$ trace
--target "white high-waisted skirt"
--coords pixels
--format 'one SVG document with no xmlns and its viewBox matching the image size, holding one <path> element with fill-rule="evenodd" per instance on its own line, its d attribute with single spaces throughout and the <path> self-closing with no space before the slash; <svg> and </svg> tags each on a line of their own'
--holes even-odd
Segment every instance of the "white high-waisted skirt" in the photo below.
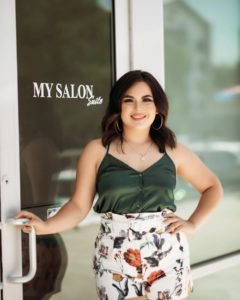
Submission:
<svg viewBox="0 0 240 300">
<path fill-rule="evenodd" d="M 194 290 L 194 286 L 190 269 L 190 255 L 188 242 L 184 232 L 180 232 L 174 235 L 165 231 L 170 224 L 164 225 L 165 216 L 172 211 L 168 209 L 164 209 L 160 212 L 154 213 L 143 213 L 125 214 L 121 215 L 112 213 L 100 213 L 101 219 L 100 229 L 95 241 L 93 253 L 93 268 L 95 276 L 96 288 L 98 296 L 100 300 L 110 300 L 127 299 L 146 295 L 149 300 L 179 300 L 184 298 L 191 294 Z"/>
</svg>

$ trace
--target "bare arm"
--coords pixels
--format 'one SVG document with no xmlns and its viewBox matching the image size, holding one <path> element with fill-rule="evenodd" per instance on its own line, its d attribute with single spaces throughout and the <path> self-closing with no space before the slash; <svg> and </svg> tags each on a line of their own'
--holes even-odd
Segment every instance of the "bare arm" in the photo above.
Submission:
<svg viewBox="0 0 240 300">
<path fill-rule="evenodd" d="M 50 234 L 65 231 L 72 228 L 84 220 L 91 208 L 96 192 L 95 186 L 96 182 L 96 167 L 97 163 L 96 146 L 96 142 L 97 141 L 93 140 L 85 147 L 79 159 L 76 172 L 76 180 L 75 189 L 73 194 L 69 201 L 59 210 L 57 214 L 52 217 L 44 222 L 34 214 L 29 212 L 23 211 L 17 214 L 16 218 L 22 218 L 26 217 L 32 220 L 28 222 L 28 225 L 33 225 L 38 235 L 45 234 Z M 21 228 L 24 226 L 20 226 Z"/>
<path fill-rule="evenodd" d="M 84 149 L 79 159 L 77 167 L 76 181 L 74 193 L 69 202 L 64 205 L 59 211 L 56 215 L 46 221 L 48 226 L 47 233 L 52 233 L 64 231 L 72 228 L 78 224 L 85 219 L 91 208 L 96 192 L 95 188 L 96 180 L 96 158 L 96 152 L 94 150 L 95 141 L 91 141 Z"/>
<path fill-rule="evenodd" d="M 223 196 L 223 189 L 221 184 L 219 180 L 216 176 L 200 159 L 196 154 L 185 146 L 177 142 L 179 162 L 177 169 L 177 174 L 179 174 L 182 178 L 188 182 L 202 195 L 200 199 L 197 207 L 188 220 L 192 222 L 194 226 L 194 231 L 200 228 L 209 218 L 213 213 L 218 204 Z"/>
</svg>

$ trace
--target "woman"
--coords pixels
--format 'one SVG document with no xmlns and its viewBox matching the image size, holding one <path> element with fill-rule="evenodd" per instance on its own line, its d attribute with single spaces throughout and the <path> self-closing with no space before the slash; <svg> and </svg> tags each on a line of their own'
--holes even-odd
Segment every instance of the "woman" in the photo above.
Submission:
<svg viewBox="0 0 240 300">
<path fill-rule="evenodd" d="M 167 97 L 157 80 L 147 72 L 136 70 L 124 74 L 113 86 L 110 95 L 110 99 L 107 110 L 102 122 L 102 139 L 93 140 L 87 145 L 82 153 L 77 166 L 76 185 L 74 193 L 69 202 L 63 206 L 57 214 L 45 222 L 30 212 L 23 211 L 17 214 L 16 218 L 25 217 L 31 219 L 27 224 L 34 226 L 37 234 L 49 234 L 67 230 L 79 224 L 87 215 L 91 208 L 97 190 L 99 197 L 93 209 L 101 215 L 100 229 L 95 241 L 93 256 L 93 267 L 95 275 L 97 292 L 100 299 L 114 300 L 119 299 L 184 300 L 194 289 L 190 271 L 189 248 L 185 233 L 192 234 L 204 224 L 213 212 L 223 195 L 223 190 L 220 182 L 210 169 L 206 167 L 196 154 L 182 144 L 176 142 L 174 133 L 166 125 L 169 107 Z M 173 191 L 175 187 L 177 174 L 187 181 L 202 195 L 197 207 L 188 220 L 184 220 L 175 214 L 176 208 L 174 201 Z M 30 226 L 20 226 L 24 232 L 29 232 Z"/>
</svg>

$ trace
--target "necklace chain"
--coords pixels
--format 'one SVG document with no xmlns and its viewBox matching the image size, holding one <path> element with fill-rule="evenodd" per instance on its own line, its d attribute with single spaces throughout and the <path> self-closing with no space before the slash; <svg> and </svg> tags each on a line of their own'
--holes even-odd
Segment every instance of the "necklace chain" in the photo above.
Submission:
<svg viewBox="0 0 240 300">
<path fill-rule="evenodd" d="M 145 160 L 145 157 L 144 157 L 151 146 L 152 146 L 153 142 L 151 143 L 147 150 L 143 155 L 138 152 L 131 147 L 124 138 L 123 138 L 125 142 L 129 145 L 130 148 L 141 156 L 140 160 L 143 161 Z"/>
</svg>

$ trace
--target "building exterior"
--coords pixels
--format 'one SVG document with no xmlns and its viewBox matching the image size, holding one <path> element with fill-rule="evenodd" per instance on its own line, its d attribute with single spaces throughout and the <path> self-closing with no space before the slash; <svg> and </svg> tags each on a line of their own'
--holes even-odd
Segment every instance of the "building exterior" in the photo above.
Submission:
<svg viewBox="0 0 240 300">
<path fill-rule="evenodd" d="M 213 215 L 195 235 L 193 239 L 188 239 L 191 252 L 191 266 L 195 289 L 191 299 L 208 299 L 211 294 L 219 293 L 218 299 L 237 299 L 239 288 L 240 240 L 239 236 L 240 190 L 240 155 L 239 116 L 240 112 L 239 91 L 240 67 L 240 1 L 186 0 L 90 0 L 24 1 L 2 0 L 0 6 L 0 152 L 1 187 L 0 205 L 1 211 L 1 270 L 1 300 L 56 299 L 97 299 L 92 268 L 92 250 L 100 219 L 92 209 L 84 221 L 73 229 L 55 234 L 40 236 L 22 233 L 10 220 L 21 210 L 28 210 L 45 220 L 51 217 L 70 199 L 75 187 L 76 168 L 79 157 L 86 144 L 92 140 L 100 137 L 100 123 L 107 105 L 110 88 L 119 77 L 130 70 L 140 69 L 152 73 L 159 81 L 168 96 L 170 107 L 168 125 L 176 134 L 178 141 L 193 150 L 200 158 L 219 178 L 224 189 L 224 196 Z M 197 206 L 200 196 L 194 188 L 178 176 L 175 192 L 176 214 L 187 219 Z M 96 193 L 94 203 L 99 198 Z"/>
</svg>

